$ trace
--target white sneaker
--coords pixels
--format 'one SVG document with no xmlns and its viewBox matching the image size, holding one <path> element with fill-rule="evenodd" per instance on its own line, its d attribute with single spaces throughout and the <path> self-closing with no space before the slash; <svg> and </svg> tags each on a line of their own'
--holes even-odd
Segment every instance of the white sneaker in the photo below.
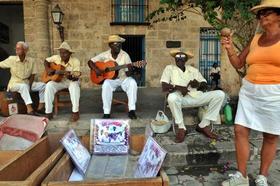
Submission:
<svg viewBox="0 0 280 186">
<path fill-rule="evenodd" d="M 262 175 L 258 175 L 255 181 L 256 186 L 268 186 L 267 179 L 266 177 Z"/>
<path fill-rule="evenodd" d="M 230 174 L 229 177 L 231 178 L 222 182 L 222 186 L 249 186 L 249 181 L 248 177 L 244 178 L 242 174 L 238 171 L 234 174 Z"/>
</svg>

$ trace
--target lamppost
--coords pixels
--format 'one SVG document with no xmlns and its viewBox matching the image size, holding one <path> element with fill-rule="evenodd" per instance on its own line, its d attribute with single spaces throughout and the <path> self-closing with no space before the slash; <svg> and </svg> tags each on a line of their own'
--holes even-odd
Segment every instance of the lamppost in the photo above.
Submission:
<svg viewBox="0 0 280 186">
<path fill-rule="evenodd" d="M 60 37 L 62 42 L 64 41 L 64 27 L 60 24 L 62 24 L 62 19 L 63 21 L 64 14 L 60 8 L 58 4 L 53 8 L 53 10 L 51 12 L 52 17 L 53 21 L 53 23 L 57 25 L 57 28 L 59 32 Z"/>
</svg>

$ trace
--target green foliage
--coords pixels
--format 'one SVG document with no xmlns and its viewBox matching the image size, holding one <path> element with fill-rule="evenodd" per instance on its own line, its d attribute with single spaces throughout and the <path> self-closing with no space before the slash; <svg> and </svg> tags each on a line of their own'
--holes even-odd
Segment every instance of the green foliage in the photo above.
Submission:
<svg viewBox="0 0 280 186">
<path fill-rule="evenodd" d="M 218 30 L 222 29 L 224 27 L 228 27 L 234 30 L 235 42 L 236 47 L 240 50 L 245 47 L 254 34 L 253 30 L 255 30 L 256 24 L 255 16 L 249 11 L 252 7 L 260 3 L 260 0 L 160 0 L 160 7 L 156 10 L 151 13 L 147 18 L 150 22 L 155 23 L 162 21 L 176 21 L 185 20 L 187 17 L 185 13 L 190 12 L 203 16 L 206 21 L 211 25 Z"/>
</svg>

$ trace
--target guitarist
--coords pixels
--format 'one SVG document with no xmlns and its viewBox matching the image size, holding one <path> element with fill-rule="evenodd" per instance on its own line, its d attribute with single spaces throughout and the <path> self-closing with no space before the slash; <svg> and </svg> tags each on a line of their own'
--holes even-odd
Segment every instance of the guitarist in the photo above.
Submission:
<svg viewBox="0 0 280 186">
<path fill-rule="evenodd" d="M 18 41 L 16 45 L 16 56 L 11 56 L 6 59 L 0 63 L 0 68 L 10 68 L 11 78 L 9 82 L 7 91 L 18 92 L 21 96 L 25 103 L 27 108 L 27 114 L 32 115 L 39 115 L 32 109 L 32 102 L 30 94 L 30 89 L 33 91 L 39 91 L 39 105 L 37 111 L 39 113 L 44 113 L 44 102 L 45 84 L 41 82 L 34 82 L 35 75 L 37 72 L 36 65 L 35 61 L 31 58 L 26 56 L 28 51 L 29 47 L 27 43 L 22 41 Z"/>
<path fill-rule="evenodd" d="M 204 92 L 208 89 L 206 81 L 198 70 L 190 65 L 186 65 L 187 60 L 193 57 L 192 53 L 187 52 L 183 52 L 177 49 L 175 49 L 170 51 L 170 55 L 175 58 L 176 65 L 170 65 L 166 66 L 161 77 L 162 89 L 165 92 L 169 92 L 167 99 L 172 115 L 175 119 L 175 122 L 178 126 L 178 133 L 177 131 L 175 142 L 179 143 L 183 142 L 186 134 L 186 128 L 184 124 L 182 109 L 184 107 L 195 107 L 208 105 L 208 108 L 202 121 L 197 125 L 196 130 L 201 133 L 210 138 L 214 139 L 218 139 L 218 136 L 211 131 L 210 127 L 210 121 L 214 122 L 218 120 L 219 112 L 223 102 L 225 95 L 221 90 L 216 90 L 214 91 Z"/>
<path fill-rule="evenodd" d="M 115 91 L 117 87 L 121 86 L 121 87 L 126 93 L 128 97 L 128 102 L 129 110 L 128 117 L 131 119 L 137 119 L 136 112 L 135 114 L 137 95 L 137 84 L 135 80 L 131 77 L 132 73 L 132 67 L 127 68 L 119 70 L 118 77 L 115 79 L 106 79 L 102 86 L 102 96 L 104 116 L 105 119 L 110 118 L 111 105 L 112 101 L 113 91 Z M 94 63 L 98 61 L 104 61 L 102 62 L 111 61 L 115 61 L 119 65 L 130 64 L 131 60 L 129 56 L 126 52 L 122 50 L 122 44 L 126 40 L 117 35 L 111 35 L 108 39 L 108 45 L 109 43 L 110 50 L 104 52 L 94 57 L 90 60 L 88 62 L 89 67 L 96 72 L 97 75 L 101 75 L 101 71 L 96 67 Z"/>
<path fill-rule="evenodd" d="M 72 104 L 72 114 L 70 120 L 70 121 L 74 122 L 78 120 L 79 118 L 79 104 L 80 94 L 79 77 L 75 76 L 72 75 L 71 72 L 80 72 L 80 61 L 76 58 L 71 56 L 74 51 L 73 51 L 67 42 L 63 42 L 58 49 L 59 51 L 59 55 L 54 55 L 46 59 L 44 63 L 46 72 L 50 75 L 57 73 L 56 71 L 50 68 L 50 63 L 54 63 L 58 65 L 61 65 L 65 67 L 65 71 L 68 72 L 65 76 L 60 82 L 50 81 L 46 84 L 45 95 L 45 108 L 46 116 L 50 119 L 54 118 L 53 117 L 53 104 L 55 93 L 60 90 L 67 88 L 69 89 L 70 97 Z"/>
</svg>

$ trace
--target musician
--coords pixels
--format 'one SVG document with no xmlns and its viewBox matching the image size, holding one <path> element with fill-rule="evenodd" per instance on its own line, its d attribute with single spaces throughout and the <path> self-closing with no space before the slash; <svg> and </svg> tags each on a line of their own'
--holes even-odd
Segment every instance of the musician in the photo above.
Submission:
<svg viewBox="0 0 280 186">
<path fill-rule="evenodd" d="M 115 91 L 117 87 L 121 86 L 121 87 L 126 93 L 128 97 L 128 104 L 129 110 L 128 117 L 131 119 L 138 119 L 135 112 L 136 108 L 137 92 L 137 85 L 135 80 L 131 77 L 132 73 L 132 67 L 129 67 L 125 69 L 120 69 L 118 73 L 118 77 L 115 79 L 106 79 L 102 86 L 102 92 L 103 108 L 104 114 L 103 118 L 110 118 L 111 106 L 112 101 L 113 91 Z M 108 42 L 110 50 L 104 52 L 94 57 L 90 60 L 88 62 L 89 67 L 96 72 L 97 75 L 101 75 L 101 71 L 95 66 L 95 62 L 100 61 L 106 62 L 109 61 L 115 61 L 119 65 L 130 64 L 131 60 L 129 56 L 126 52 L 122 50 L 122 44 L 126 40 L 117 35 L 112 35 L 108 37 Z"/>
<path fill-rule="evenodd" d="M 218 90 L 206 92 L 208 87 L 206 81 L 198 70 L 198 69 L 186 64 L 187 60 L 193 57 L 193 54 L 188 52 L 184 52 L 178 49 L 174 49 L 170 51 L 170 55 L 175 58 L 176 65 L 170 65 L 166 66 L 161 77 L 162 89 L 165 92 L 169 92 L 168 98 L 167 98 L 170 109 L 174 118 L 175 118 L 175 122 L 178 126 L 178 131 L 175 142 L 179 143 L 183 142 L 186 134 L 186 129 L 184 123 L 182 109 L 184 107 L 196 107 L 201 106 L 208 105 L 208 108 L 201 122 L 197 125 L 196 130 L 201 133 L 210 138 L 214 139 L 218 139 L 218 136 L 212 132 L 209 126 L 210 124 L 210 120 L 214 122 L 218 120 L 219 112 L 223 102 L 225 96 L 224 92 Z"/>
<path fill-rule="evenodd" d="M 25 103 L 27 108 L 27 114 L 32 115 L 37 115 L 37 113 L 33 110 L 32 105 L 32 100 L 30 94 L 30 90 L 39 92 L 39 105 L 36 111 L 40 113 L 44 112 L 44 102 L 45 84 L 41 82 L 34 82 L 35 75 L 37 71 L 36 65 L 34 59 L 26 56 L 28 51 L 29 47 L 27 43 L 22 41 L 18 41 L 16 45 L 16 56 L 11 56 L 6 59 L 0 63 L 0 68 L 10 68 L 11 78 L 8 84 L 7 91 L 18 92 L 21 96 Z"/>
<path fill-rule="evenodd" d="M 71 48 L 67 42 L 63 42 L 58 49 L 59 51 L 59 55 L 54 55 L 46 59 L 44 63 L 45 69 L 49 75 L 52 75 L 58 73 L 50 67 L 50 63 L 54 63 L 58 65 L 61 65 L 65 67 L 65 71 L 68 72 L 60 82 L 50 81 L 46 84 L 45 97 L 45 109 L 46 115 L 49 119 L 53 119 L 53 104 L 55 93 L 60 90 L 67 88 L 69 89 L 70 97 L 72 104 L 72 113 L 70 121 L 74 122 L 79 119 L 79 105 L 80 93 L 79 78 L 81 74 L 80 71 L 80 61 L 76 58 L 71 55 L 75 52 Z"/>
</svg>

